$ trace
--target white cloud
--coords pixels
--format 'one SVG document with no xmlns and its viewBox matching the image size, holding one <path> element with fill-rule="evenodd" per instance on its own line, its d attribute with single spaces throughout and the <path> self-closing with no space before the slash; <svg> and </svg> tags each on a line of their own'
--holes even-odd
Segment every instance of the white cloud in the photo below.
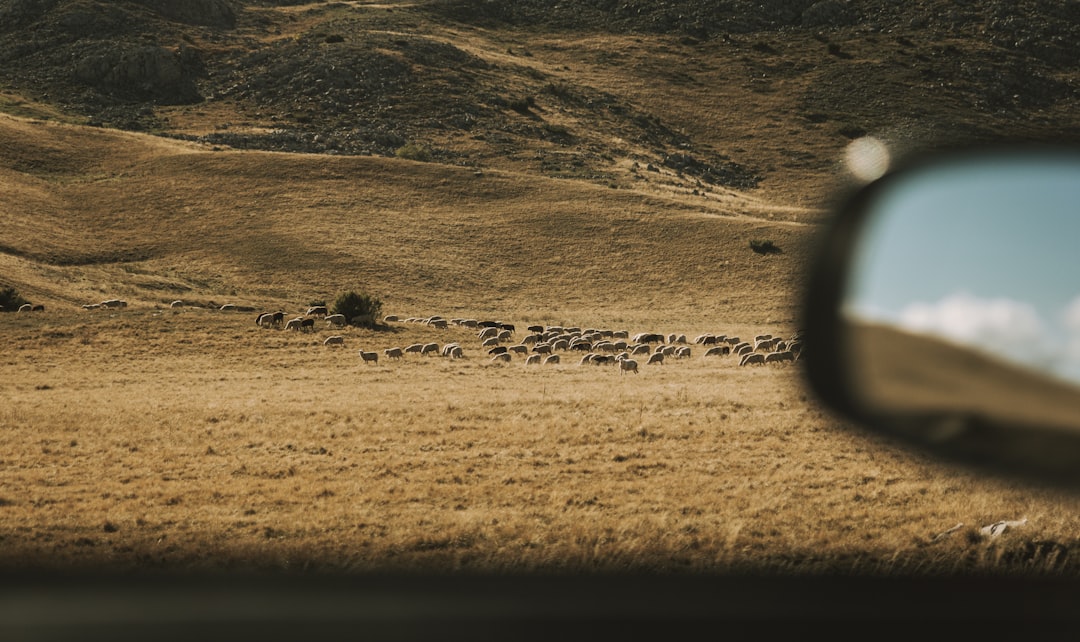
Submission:
<svg viewBox="0 0 1080 642">
<path fill-rule="evenodd" d="M 1060 346 L 1056 349 L 1039 314 L 1031 304 L 1005 298 L 982 299 L 963 291 L 948 296 L 935 303 L 914 302 L 901 311 L 899 325 L 912 331 L 942 336 L 946 339 L 1030 365 L 1045 366 L 1056 359 L 1055 355 L 1060 354 Z M 1078 331 L 1080 337 L 1080 304 L 1076 316 Z"/>
<path fill-rule="evenodd" d="M 1078 296 L 1064 309 L 1062 316 L 1062 325 L 1065 331 L 1066 335 L 1065 357 L 1069 363 L 1074 364 L 1074 368 L 1080 369 L 1080 296 Z"/>
</svg>

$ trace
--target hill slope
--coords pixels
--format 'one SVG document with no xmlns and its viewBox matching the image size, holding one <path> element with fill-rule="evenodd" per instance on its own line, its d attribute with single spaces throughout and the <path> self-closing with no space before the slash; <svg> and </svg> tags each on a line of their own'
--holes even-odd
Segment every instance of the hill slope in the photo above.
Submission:
<svg viewBox="0 0 1080 642">
<path fill-rule="evenodd" d="M 4 279 L 36 299 L 79 303 L 114 294 L 157 304 L 177 296 L 274 302 L 328 297 L 349 286 L 378 291 L 391 306 L 449 308 L 509 304 L 531 309 L 686 311 L 790 320 L 812 225 L 849 181 L 841 164 L 845 145 L 864 134 L 879 136 L 896 154 L 965 142 L 1006 138 L 1078 140 L 1080 70 L 1072 52 L 1078 29 L 1074 7 L 1041 1 L 958 7 L 948 2 L 642 2 L 329 2 L 200 0 L 178 4 L 153 0 L 0 0 L 0 109 L 21 118 L 0 119 L 2 202 L 9 224 L 1 244 Z M 761 257 L 747 249 L 751 239 L 772 239 L 785 253 Z"/>
</svg>

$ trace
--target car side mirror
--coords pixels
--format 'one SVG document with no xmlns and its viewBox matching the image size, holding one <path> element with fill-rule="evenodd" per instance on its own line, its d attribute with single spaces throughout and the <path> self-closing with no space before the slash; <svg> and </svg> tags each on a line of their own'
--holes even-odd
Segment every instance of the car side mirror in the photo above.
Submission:
<svg viewBox="0 0 1080 642">
<path fill-rule="evenodd" d="M 828 406 L 864 427 L 886 432 L 938 455 L 984 469 L 1080 490 L 1080 150 L 1025 146 L 968 150 L 911 161 L 858 189 L 839 209 L 822 239 L 805 288 L 802 362 L 811 387 Z"/>
</svg>

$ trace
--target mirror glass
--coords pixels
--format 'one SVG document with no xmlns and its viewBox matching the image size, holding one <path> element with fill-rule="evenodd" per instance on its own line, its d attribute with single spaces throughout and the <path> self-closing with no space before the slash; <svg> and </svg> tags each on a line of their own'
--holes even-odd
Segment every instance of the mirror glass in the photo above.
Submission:
<svg viewBox="0 0 1080 642">
<path fill-rule="evenodd" d="M 1058 153 L 1017 155 L 982 155 L 898 173 L 882 181 L 865 214 L 842 300 L 841 315 L 848 328 L 844 346 L 856 398 L 876 413 L 891 412 L 971 415 L 1080 431 L 1080 156 Z"/>
</svg>

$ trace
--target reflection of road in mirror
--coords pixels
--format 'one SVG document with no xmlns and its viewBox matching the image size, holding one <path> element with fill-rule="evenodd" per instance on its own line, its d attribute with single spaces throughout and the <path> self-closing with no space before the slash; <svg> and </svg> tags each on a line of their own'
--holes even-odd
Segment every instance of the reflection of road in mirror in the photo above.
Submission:
<svg viewBox="0 0 1080 642">
<path fill-rule="evenodd" d="M 916 333 L 894 325 L 854 320 L 848 327 L 846 357 L 852 371 L 859 374 L 851 383 L 857 396 L 869 411 L 876 413 L 909 413 L 970 414 L 1018 424 L 1030 424 L 1080 431 L 1080 385 L 1048 376 L 1041 372 L 932 335 Z"/>
</svg>

